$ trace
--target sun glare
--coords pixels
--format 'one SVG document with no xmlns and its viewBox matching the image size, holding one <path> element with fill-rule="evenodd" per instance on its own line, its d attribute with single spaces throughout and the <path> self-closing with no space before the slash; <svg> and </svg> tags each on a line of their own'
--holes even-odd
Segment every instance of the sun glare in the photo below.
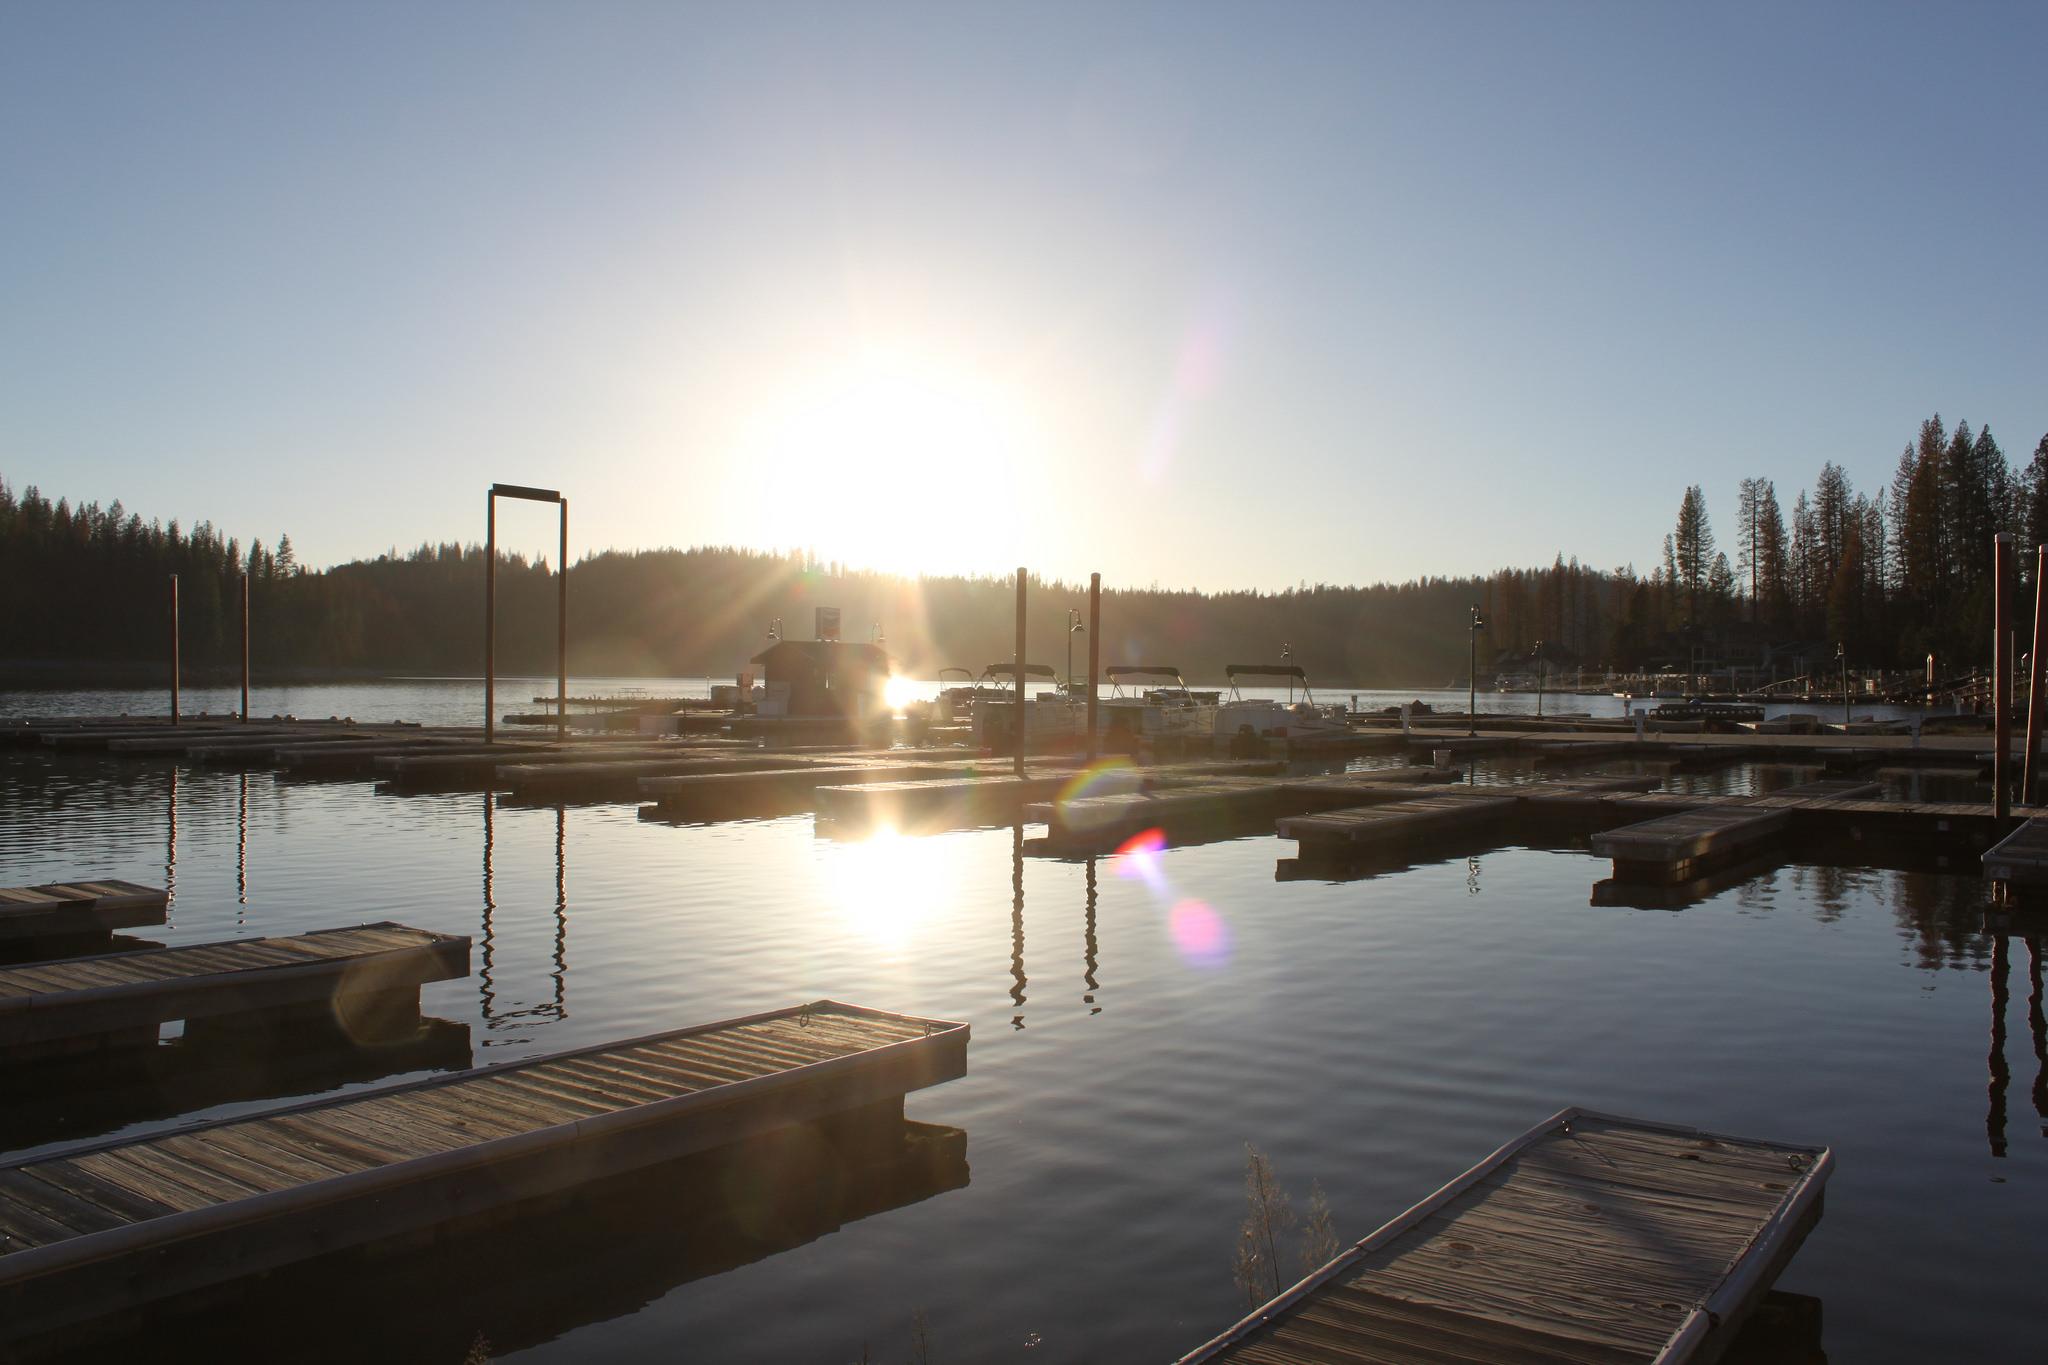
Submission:
<svg viewBox="0 0 2048 1365">
<path fill-rule="evenodd" d="M 743 465 L 774 509 L 783 534 L 829 558 L 897 573 L 960 571 L 1009 558 L 1037 500 L 1015 477 L 1018 462 L 1035 460 L 1042 445 L 1019 397 L 1011 388 L 965 363 L 906 349 L 866 348 L 822 370 L 766 390 L 741 441 Z"/>
<path fill-rule="evenodd" d="M 919 699 L 921 689 L 914 680 L 900 675 L 891 675 L 884 686 L 884 701 L 889 711 L 900 713 L 907 704 Z"/>
</svg>

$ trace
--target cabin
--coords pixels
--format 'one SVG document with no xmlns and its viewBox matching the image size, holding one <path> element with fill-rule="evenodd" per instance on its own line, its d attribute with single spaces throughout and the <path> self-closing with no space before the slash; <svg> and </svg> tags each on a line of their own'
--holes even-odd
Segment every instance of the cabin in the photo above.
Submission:
<svg viewBox="0 0 2048 1365">
<path fill-rule="evenodd" d="M 885 688 L 893 668 L 887 652 L 875 645 L 826 640 L 798 641 L 781 640 L 750 661 L 762 671 L 764 694 L 758 713 L 765 717 L 842 717 L 862 720 L 886 709 Z"/>
</svg>

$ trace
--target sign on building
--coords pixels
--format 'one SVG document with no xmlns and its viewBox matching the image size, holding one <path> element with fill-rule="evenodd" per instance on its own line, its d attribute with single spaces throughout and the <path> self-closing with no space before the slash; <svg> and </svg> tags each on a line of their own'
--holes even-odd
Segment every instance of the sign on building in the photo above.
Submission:
<svg viewBox="0 0 2048 1365">
<path fill-rule="evenodd" d="M 837 641 L 841 640 L 840 609 L 836 607 L 817 607 L 816 612 L 815 639 L 822 641 Z"/>
</svg>

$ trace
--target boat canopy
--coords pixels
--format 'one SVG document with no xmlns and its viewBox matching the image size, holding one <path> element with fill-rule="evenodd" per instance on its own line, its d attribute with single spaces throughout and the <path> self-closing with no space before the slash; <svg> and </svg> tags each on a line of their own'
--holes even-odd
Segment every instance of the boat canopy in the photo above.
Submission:
<svg viewBox="0 0 2048 1365">
<path fill-rule="evenodd" d="M 1291 677 L 1306 681 L 1306 673 L 1302 667 L 1290 664 L 1227 664 L 1225 672 L 1228 679 L 1234 679 L 1239 676 L 1264 676 Z"/>
<path fill-rule="evenodd" d="M 1141 666 L 1126 665 L 1107 667 L 1104 671 L 1107 676 L 1113 679 L 1125 676 L 1155 676 L 1179 678 L 1181 673 L 1177 666 Z"/>
<path fill-rule="evenodd" d="M 1042 664 L 1025 664 L 1023 668 L 1027 677 L 1039 677 L 1052 678 L 1058 676 L 1050 666 Z M 1015 677 L 1017 670 L 1016 664 L 1008 663 L 994 663 L 985 668 L 984 675 L 1001 675 Z"/>
</svg>

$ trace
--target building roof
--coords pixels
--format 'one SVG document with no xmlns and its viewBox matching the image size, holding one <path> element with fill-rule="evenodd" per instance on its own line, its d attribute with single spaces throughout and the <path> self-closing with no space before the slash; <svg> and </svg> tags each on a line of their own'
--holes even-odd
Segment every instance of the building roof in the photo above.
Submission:
<svg viewBox="0 0 2048 1365">
<path fill-rule="evenodd" d="M 772 659 L 787 660 L 793 655 L 805 656 L 816 666 L 834 670 L 870 672 L 889 672 L 892 667 L 892 661 L 886 651 L 872 644 L 831 641 L 796 641 L 784 640 L 777 643 L 753 657 L 750 662 L 765 665 Z"/>
</svg>

